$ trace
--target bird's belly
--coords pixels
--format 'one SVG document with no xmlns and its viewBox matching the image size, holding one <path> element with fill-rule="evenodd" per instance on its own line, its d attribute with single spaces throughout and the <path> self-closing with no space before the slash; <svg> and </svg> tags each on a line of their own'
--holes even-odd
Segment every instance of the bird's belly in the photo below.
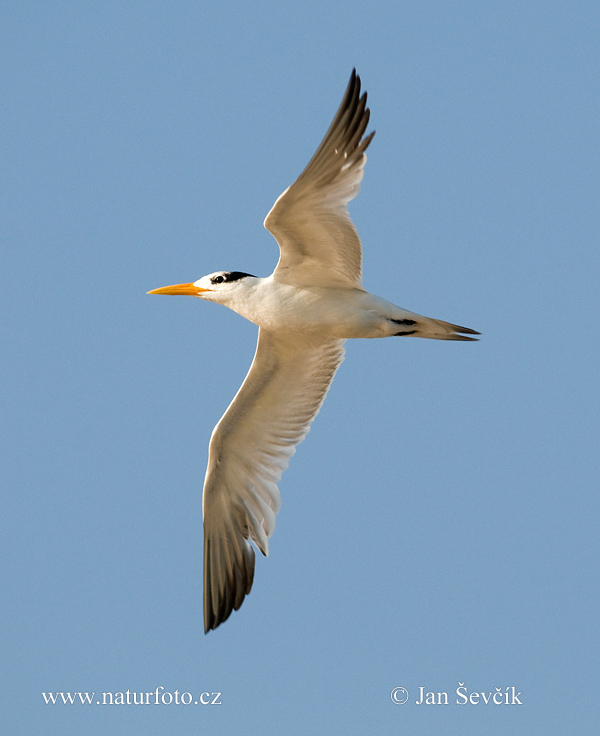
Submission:
<svg viewBox="0 0 600 736">
<path fill-rule="evenodd" d="M 308 334 L 317 334 L 323 337 L 340 338 L 381 337 L 386 334 L 378 299 L 372 304 L 373 298 L 367 293 L 358 289 L 341 290 L 313 288 L 301 288 L 282 285 L 275 289 L 265 290 L 253 304 L 245 304 L 243 309 L 235 310 L 259 326 L 270 331 L 297 332 Z"/>
</svg>

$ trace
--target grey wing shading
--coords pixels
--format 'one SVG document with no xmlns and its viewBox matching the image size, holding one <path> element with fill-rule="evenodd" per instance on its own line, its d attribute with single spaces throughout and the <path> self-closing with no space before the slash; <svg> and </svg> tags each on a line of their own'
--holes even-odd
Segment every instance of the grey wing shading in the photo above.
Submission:
<svg viewBox="0 0 600 736">
<path fill-rule="evenodd" d="M 204 563 L 204 613 L 205 633 L 217 627 L 241 606 L 253 583 L 255 556 L 250 540 L 267 556 L 268 537 L 273 533 L 276 515 L 280 506 L 280 495 L 277 485 L 297 445 L 303 440 L 320 408 L 336 371 L 343 358 L 343 340 L 325 340 L 295 334 L 286 336 L 276 335 L 260 328 L 255 358 L 241 388 L 213 432 L 209 449 L 209 462 L 205 480 L 203 502 L 205 550 Z"/>
<path fill-rule="evenodd" d="M 358 194 L 366 160 L 365 152 L 375 133 L 363 137 L 371 114 L 366 105 L 366 93 L 360 96 L 360 79 L 353 70 L 344 98 L 323 140 L 307 166 L 297 180 L 277 200 L 265 219 L 264 226 L 275 236 L 280 248 L 280 258 L 274 274 L 275 279 L 301 285 L 338 285 L 355 287 L 361 283 L 361 242 L 347 211 L 347 203 Z"/>
</svg>

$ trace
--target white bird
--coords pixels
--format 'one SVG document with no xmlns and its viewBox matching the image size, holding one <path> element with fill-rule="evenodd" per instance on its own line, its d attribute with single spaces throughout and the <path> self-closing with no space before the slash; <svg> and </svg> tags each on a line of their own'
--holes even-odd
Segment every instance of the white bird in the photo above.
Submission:
<svg viewBox="0 0 600 736">
<path fill-rule="evenodd" d="M 360 79 L 353 70 L 344 98 L 320 146 L 299 178 L 279 197 L 263 223 L 279 243 L 280 259 L 271 277 L 261 278 L 239 271 L 212 273 L 194 282 L 155 289 L 150 294 L 184 294 L 225 305 L 259 327 L 257 350 L 249 371 L 239 391 L 212 433 L 203 496 L 204 538 L 204 632 L 216 628 L 241 606 L 253 583 L 255 559 L 252 543 L 266 556 L 280 502 L 278 482 L 320 408 L 344 353 L 345 339 L 408 336 L 448 340 L 474 340 L 464 334 L 480 334 L 474 330 L 414 314 L 367 292 L 361 285 L 361 243 L 347 211 L 347 203 L 358 194 L 366 160 L 365 152 L 375 133 L 364 136 L 370 113 L 366 105 L 366 93 L 360 96 Z"/>
</svg>

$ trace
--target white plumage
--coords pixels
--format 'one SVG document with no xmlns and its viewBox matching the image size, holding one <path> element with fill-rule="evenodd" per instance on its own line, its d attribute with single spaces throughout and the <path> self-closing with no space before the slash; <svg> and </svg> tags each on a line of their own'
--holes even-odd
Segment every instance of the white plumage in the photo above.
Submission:
<svg viewBox="0 0 600 736">
<path fill-rule="evenodd" d="M 322 143 L 299 178 L 278 199 L 263 223 L 280 245 L 280 259 L 272 276 L 260 279 L 242 272 L 217 272 L 195 282 L 156 289 L 148 293 L 185 294 L 224 304 L 259 326 L 257 350 L 246 380 L 212 433 L 203 497 L 205 551 L 204 564 L 204 620 L 206 633 L 223 622 L 251 590 L 255 560 L 251 541 L 266 555 L 280 505 L 278 481 L 321 406 L 336 371 L 343 359 L 345 339 L 396 336 L 411 336 L 447 340 L 473 340 L 461 333 L 478 334 L 474 330 L 417 315 L 369 293 L 361 285 L 361 243 L 347 211 L 347 203 L 358 194 L 366 160 L 365 152 L 375 133 L 364 136 L 369 117 L 365 94 L 360 97 L 360 78 L 353 72 L 342 103 Z"/>
</svg>

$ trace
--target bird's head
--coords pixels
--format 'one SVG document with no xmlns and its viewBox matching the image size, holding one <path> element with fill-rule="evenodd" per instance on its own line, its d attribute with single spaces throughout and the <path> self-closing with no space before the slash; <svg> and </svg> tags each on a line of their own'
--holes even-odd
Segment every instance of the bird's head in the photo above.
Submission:
<svg viewBox="0 0 600 736">
<path fill-rule="evenodd" d="M 205 276 L 194 282 L 179 284 L 163 287 L 147 292 L 149 294 L 186 295 L 217 302 L 226 303 L 231 295 L 239 290 L 241 283 L 247 278 L 254 279 L 252 275 L 244 272 L 234 271 L 220 271 Z"/>
</svg>

